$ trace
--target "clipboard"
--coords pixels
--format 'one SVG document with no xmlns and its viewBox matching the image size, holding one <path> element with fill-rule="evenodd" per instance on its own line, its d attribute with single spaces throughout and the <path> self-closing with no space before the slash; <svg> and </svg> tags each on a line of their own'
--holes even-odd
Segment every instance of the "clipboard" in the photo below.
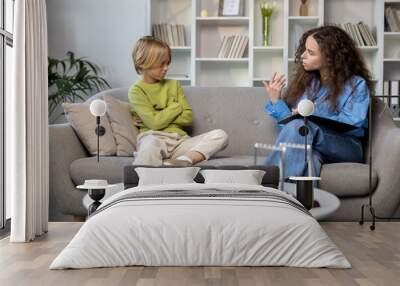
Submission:
<svg viewBox="0 0 400 286">
<path fill-rule="evenodd" d="M 359 127 L 345 123 L 326 118 L 313 115 L 307 117 L 308 120 L 318 125 L 326 127 L 337 132 L 342 133 L 348 132 L 353 130 L 359 128 Z M 283 119 L 278 122 L 280 124 L 286 124 L 293 120 L 298 119 L 304 119 L 302 118 L 304 117 L 299 114 L 295 114 L 295 115 L 290 116 Z"/>
</svg>

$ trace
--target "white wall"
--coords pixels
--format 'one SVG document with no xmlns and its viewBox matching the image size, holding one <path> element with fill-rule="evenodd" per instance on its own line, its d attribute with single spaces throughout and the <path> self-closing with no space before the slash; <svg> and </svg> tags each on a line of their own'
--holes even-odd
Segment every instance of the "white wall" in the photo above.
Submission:
<svg viewBox="0 0 400 286">
<path fill-rule="evenodd" d="M 49 41 L 49 56 L 59 58 L 63 57 L 68 50 L 75 52 L 76 56 L 84 56 L 100 66 L 104 72 L 104 76 L 109 83 L 113 87 L 127 86 L 136 81 L 138 77 L 133 67 L 131 57 L 131 51 L 134 44 L 141 36 L 145 35 L 146 29 L 146 0 L 47 0 L 48 33 Z"/>
</svg>

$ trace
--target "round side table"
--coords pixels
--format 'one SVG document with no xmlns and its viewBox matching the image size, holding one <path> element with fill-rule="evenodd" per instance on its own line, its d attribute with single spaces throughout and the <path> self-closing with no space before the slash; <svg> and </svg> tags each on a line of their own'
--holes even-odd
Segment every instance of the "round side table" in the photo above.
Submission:
<svg viewBox="0 0 400 286">
<path fill-rule="evenodd" d="M 92 205 L 96 203 L 97 206 L 96 206 L 95 210 L 100 206 L 103 201 L 109 197 L 119 192 L 124 190 L 124 186 L 123 183 L 118 183 L 120 184 L 115 184 L 107 186 L 104 190 L 105 190 L 104 195 L 100 198 L 96 200 L 91 197 L 89 191 L 88 194 L 83 197 L 82 202 L 84 206 L 88 211 L 89 217 L 93 210 L 91 213 L 91 209 Z M 94 202 L 92 201 L 95 200 Z"/>
<path fill-rule="evenodd" d="M 101 205 L 101 201 L 104 197 L 106 194 L 106 189 L 115 186 L 113 185 L 107 185 L 99 186 L 84 184 L 85 185 L 80 185 L 76 187 L 79 189 L 88 190 L 88 194 L 84 197 L 88 196 L 92 199 L 92 203 L 91 204 L 86 206 L 88 211 L 88 216 L 89 216 L 96 211 L 99 206 Z"/>
</svg>

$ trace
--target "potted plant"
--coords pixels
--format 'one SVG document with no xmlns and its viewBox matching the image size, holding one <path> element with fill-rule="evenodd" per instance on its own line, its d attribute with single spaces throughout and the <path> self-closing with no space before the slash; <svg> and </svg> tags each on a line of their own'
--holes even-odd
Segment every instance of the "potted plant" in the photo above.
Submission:
<svg viewBox="0 0 400 286">
<path fill-rule="evenodd" d="M 49 94 L 48 99 L 49 117 L 53 116 L 60 103 L 67 102 L 75 103 L 78 99 L 83 101 L 95 91 L 98 92 L 111 86 L 109 84 L 104 78 L 99 76 L 100 68 L 96 65 L 83 57 L 77 59 L 72 51 L 66 52 L 67 58 L 61 60 L 48 57 L 48 84 Z M 57 118 L 63 114 L 61 113 Z"/>
</svg>

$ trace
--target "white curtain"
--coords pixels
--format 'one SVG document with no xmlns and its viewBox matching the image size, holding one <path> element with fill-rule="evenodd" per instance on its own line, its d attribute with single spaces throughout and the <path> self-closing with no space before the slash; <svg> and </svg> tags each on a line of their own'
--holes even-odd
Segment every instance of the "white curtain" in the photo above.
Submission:
<svg viewBox="0 0 400 286">
<path fill-rule="evenodd" d="M 6 187 L 11 188 L 11 199 L 12 203 L 11 218 L 11 233 L 10 242 L 26 242 L 30 241 L 46 232 L 48 228 L 48 172 L 48 125 L 47 58 L 48 53 L 47 42 L 46 0 L 17 0 L 15 4 L 14 41 L 13 53 L 14 51 L 13 94 L 6 97 L 6 164 L 7 168 L 6 177 Z"/>
</svg>

